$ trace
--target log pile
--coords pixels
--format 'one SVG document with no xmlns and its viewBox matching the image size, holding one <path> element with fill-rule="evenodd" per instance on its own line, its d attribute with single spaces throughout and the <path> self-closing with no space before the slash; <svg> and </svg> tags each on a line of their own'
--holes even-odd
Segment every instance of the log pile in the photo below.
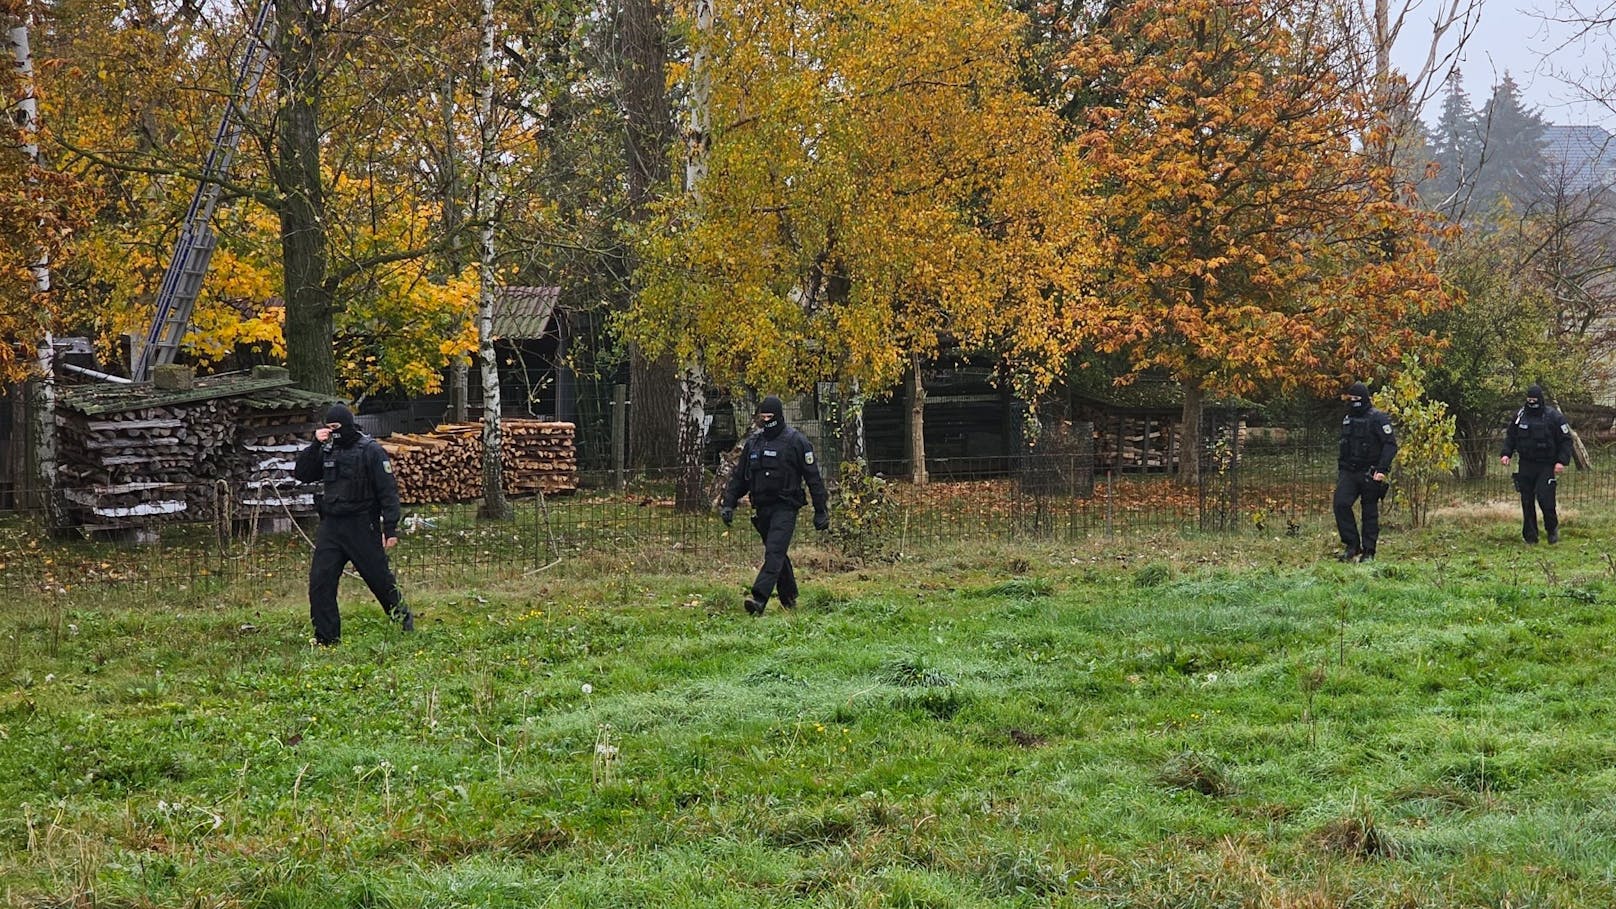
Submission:
<svg viewBox="0 0 1616 909">
<path fill-rule="evenodd" d="M 434 433 L 412 434 L 396 433 L 381 442 L 390 458 L 401 501 L 406 504 L 440 503 L 473 499 L 481 496 L 481 441 L 475 433 L 448 433 L 440 426 Z"/>
<path fill-rule="evenodd" d="M 315 415 L 325 406 L 328 397 L 297 390 L 281 369 L 247 377 L 208 377 L 182 388 L 163 389 L 143 384 L 72 385 L 61 390 L 57 407 L 59 481 L 70 521 L 86 530 L 140 528 L 171 521 L 205 521 L 239 513 L 242 505 L 291 505 L 295 514 L 312 510 L 312 491 L 290 481 L 292 460 L 313 432 Z"/>
<path fill-rule="evenodd" d="M 541 492 L 547 494 L 575 491 L 578 487 L 578 478 L 575 443 L 575 428 L 573 423 L 527 420 L 508 420 L 501 423 L 501 460 L 504 473 L 503 485 L 507 494 L 520 495 Z"/>
<path fill-rule="evenodd" d="M 402 502 L 409 504 L 458 502 L 480 498 L 483 490 L 481 425 L 473 423 L 439 425 L 431 434 L 395 434 L 381 442 L 391 459 Z M 528 420 L 506 420 L 501 422 L 501 459 L 504 491 L 509 495 L 569 492 L 578 489 L 574 424 Z"/>
<path fill-rule="evenodd" d="M 237 427 L 236 448 L 232 464 L 232 487 L 237 497 L 237 505 L 244 509 L 272 509 L 296 518 L 313 515 L 316 484 L 302 484 L 291 477 L 296 457 L 310 444 L 314 430 L 319 427 L 315 416 L 318 406 L 266 396 L 245 399 Z"/>
<path fill-rule="evenodd" d="M 206 400 L 96 414 L 58 409 L 58 451 L 60 483 L 75 522 L 89 526 L 138 523 L 179 516 L 191 521 L 211 519 L 217 496 L 215 483 L 230 455 L 233 440 L 232 409 L 227 401 Z"/>
</svg>

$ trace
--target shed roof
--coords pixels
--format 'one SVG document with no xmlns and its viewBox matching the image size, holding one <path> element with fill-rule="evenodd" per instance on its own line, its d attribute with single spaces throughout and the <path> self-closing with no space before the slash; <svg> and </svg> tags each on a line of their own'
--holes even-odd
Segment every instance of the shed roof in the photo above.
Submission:
<svg viewBox="0 0 1616 909">
<path fill-rule="evenodd" d="M 537 339 L 545 335 L 559 299 L 560 288 L 556 286 L 505 286 L 499 290 L 494 302 L 493 333 L 496 338 L 513 339 Z"/>
<path fill-rule="evenodd" d="M 245 376 L 237 374 L 197 378 L 191 389 L 162 390 L 149 383 L 122 384 L 98 383 L 61 387 L 58 393 L 58 407 L 90 416 L 138 409 L 169 406 L 228 397 L 243 397 L 247 406 L 262 409 L 294 409 L 306 406 L 312 408 L 337 400 L 334 396 L 315 393 L 296 387 L 290 378 Z"/>
</svg>

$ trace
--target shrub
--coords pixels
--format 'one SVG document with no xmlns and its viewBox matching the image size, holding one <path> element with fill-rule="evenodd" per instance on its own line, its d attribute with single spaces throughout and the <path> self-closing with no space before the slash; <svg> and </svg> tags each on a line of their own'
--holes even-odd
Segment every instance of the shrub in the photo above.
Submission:
<svg viewBox="0 0 1616 909">
<path fill-rule="evenodd" d="M 895 553 L 892 528 L 894 507 L 889 498 L 886 481 L 879 476 L 868 474 L 861 465 L 851 462 L 843 462 L 839 469 L 838 487 L 833 505 L 833 518 L 830 533 L 832 540 L 845 556 L 860 562 L 891 558 Z"/>
</svg>

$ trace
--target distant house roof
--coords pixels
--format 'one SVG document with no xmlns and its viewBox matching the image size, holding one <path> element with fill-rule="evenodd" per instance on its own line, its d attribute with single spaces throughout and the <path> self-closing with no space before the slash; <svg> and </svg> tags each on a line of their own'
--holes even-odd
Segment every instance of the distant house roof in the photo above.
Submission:
<svg viewBox="0 0 1616 909">
<path fill-rule="evenodd" d="M 1544 152 L 1550 166 L 1550 178 L 1567 191 L 1574 193 L 1616 185 L 1616 137 L 1600 126 L 1572 126 L 1550 125 L 1543 128 Z"/>
<path fill-rule="evenodd" d="M 493 316 L 493 332 L 495 338 L 524 340 L 541 338 L 546 334 L 560 295 L 560 288 L 555 286 L 507 286 L 501 288 L 495 300 Z"/>
</svg>

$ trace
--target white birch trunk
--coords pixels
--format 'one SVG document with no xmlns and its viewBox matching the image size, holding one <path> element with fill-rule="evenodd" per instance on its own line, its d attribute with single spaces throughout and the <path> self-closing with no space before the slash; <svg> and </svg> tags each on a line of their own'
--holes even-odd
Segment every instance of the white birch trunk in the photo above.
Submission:
<svg viewBox="0 0 1616 909">
<path fill-rule="evenodd" d="M 48 257 L 42 252 L 30 267 L 35 291 L 40 299 L 40 323 L 43 329 L 38 351 L 37 368 L 40 375 L 34 390 L 33 413 L 37 488 L 52 528 L 60 528 L 62 519 L 56 497 L 56 443 L 54 369 L 54 341 L 50 328 L 52 322 L 42 297 L 52 288 Z M 24 22 L 9 29 L 7 39 L 23 89 L 23 96 L 15 102 L 14 113 L 24 141 L 20 149 L 34 166 L 39 164 L 38 133 L 38 110 L 28 27 Z"/>
<path fill-rule="evenodd" d="M 691 67 L 692 86 L 687 136 L 685 188 L 692 198 L 692 207 L 699 218 L 701 210 L 701 188 L 707 176 L 711 121 L 711 77 L 708 45 L 714 26 L 714 0 L 695 0 L 694 26 L 697 33 Z M 686 357 L 679 367 L 679 392 L 677 429 L 680 470 L 676 491 L 676 507 L 687 510 L 700 510 L 705 504 L 702 492 L 702 458 L 706 429 L 705 396 L 706 374 L 701 362 L 697 338 L 698 353 Z"/>
<path fill-rule="evenodd" d="M 505 519 L 511 517 L 511 508 L 503 492 L 500 417 L 502 408 L 493 333 L 493 313 L 498 285 L 495 267 L 495 220 L 500 195 L 496 144 L 497 135 L 493 106 L 496 73 L 494 67 L 494 0 L 482 0 L 481 45 L 479 56 L 478 112 L 480 121 L 478 183 L 475 193 L 475 216 L 479 221 L 480 283 L 478 320 L 480 361 L 483 399 L 483 500 L 479 515 L 489 519 Z"/>
<path fill-rule="evenodd" d="M 843 434 L 847 441 L 843 445 L 844 457 L 858 466 L 861 472 L 868 473 L 868 465 L 864 407 L 865 403 L 861 382 L 855 378 L 850 384 L 850 392 L 844 407 Z"/>
</svg>

